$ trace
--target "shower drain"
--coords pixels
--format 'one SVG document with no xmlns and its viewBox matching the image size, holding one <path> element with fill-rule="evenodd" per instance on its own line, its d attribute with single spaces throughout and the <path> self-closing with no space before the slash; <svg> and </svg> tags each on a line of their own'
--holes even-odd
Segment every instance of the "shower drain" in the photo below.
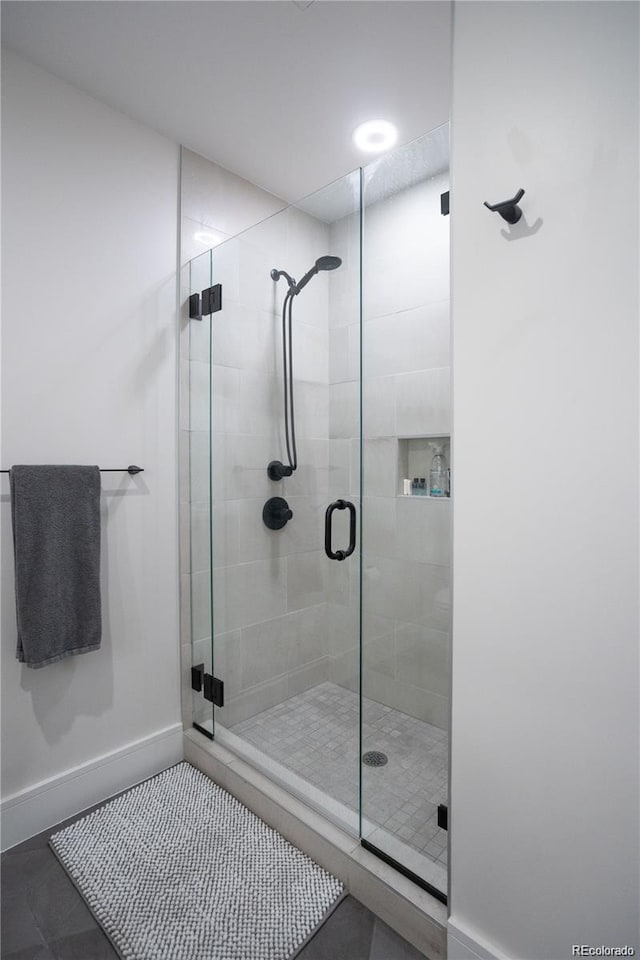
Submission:
<svg viewBox="0 0 640 960">
<path fill-rule="evenodd" d="M 375 751 L 369 751 L 364 754 L 362 758 L 364 764 L 373 767 L 379 767 L 388 763 L 388 756 L 382 752 L 373 750 Z"/>
</svg>

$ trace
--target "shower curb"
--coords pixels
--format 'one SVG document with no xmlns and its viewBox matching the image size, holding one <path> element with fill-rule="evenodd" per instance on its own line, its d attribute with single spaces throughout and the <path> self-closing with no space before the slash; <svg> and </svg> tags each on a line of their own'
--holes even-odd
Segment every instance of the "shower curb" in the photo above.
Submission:
<svg viewBox="0 0 640 960">
<path fill-rule="evenodd" d="M 226 748 L 205 738 L 195 730 L 184 730 L 184 758 L 232 794 L 269 825 L 315 860 L 320 865 L 343 881 L 349 892 L 430 960 L 446 960 L 447 908 L 432 896 L 362 847 L 357 839 L 347 834 Z"/>
</svg>

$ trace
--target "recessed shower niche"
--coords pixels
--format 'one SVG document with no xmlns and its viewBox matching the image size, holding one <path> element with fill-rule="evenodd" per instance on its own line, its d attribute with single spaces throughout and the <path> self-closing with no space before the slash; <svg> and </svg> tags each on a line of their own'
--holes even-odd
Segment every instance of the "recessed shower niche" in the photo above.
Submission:
<svg viewBox="0 0 640 960">
<path fill-rule="evenodd" d="M 442 500 L 450 499 L 451 482 L 450 477 L 450 453 L 451 443 L 449 435 L 432 435 L 434 436 L 404 437 L 398 437 L 398 473 L 397 492 L 398 496 L 412 496 Z M 447 472 L 445 493 L 441 496 L 431 497 L 430 490 L 430 475 L 434 456 L 439 450 L 442 454 Z M 406 488 L 406 480 L 409 484 L 409 492 Z M 416 480 L 420 483 L 416 490 Z"/>
<path fill-rule="evenodd" d="M 360 839 L 367 848 L 394 861 L 442 900 L 446 889 L 447 833 L 437 822 L 437 807 L 447 803 L 450 509 L 428 497 L 403 495 L 403 478 L 429 477 L 431 441 L 449 439 L 449 220 L 441 214 L 440 194 L 448 189 L 448 130 L 447 126 L 386 155 L 225 242 L 190 263 L 191 294 L 221 283 L 222 311 L 195 321 L 189 362 L 191 417 L 190 441 L 191 627 L 194 667 L 204 663 L 202 688 L 193 691 L 193 724 Z M 287 524 L 265 525 L 262 511 L 274 497 L 287 502 Z M 372 767 L 360 759 L 367 753 L 385 754 L 388 763 Z M 221 690 L 217 706 L 202 696 L 207 689 Z M 306 282 L 312 265 L 330 262 L 334 269 L 320 269 Z M 208 674 L 223 682 L 223 690 L 205 678 Z M 295 451 L 290 417 L 295 412 Z M 267 470 L 276 461 L 287 469 Z"/>
</svg>

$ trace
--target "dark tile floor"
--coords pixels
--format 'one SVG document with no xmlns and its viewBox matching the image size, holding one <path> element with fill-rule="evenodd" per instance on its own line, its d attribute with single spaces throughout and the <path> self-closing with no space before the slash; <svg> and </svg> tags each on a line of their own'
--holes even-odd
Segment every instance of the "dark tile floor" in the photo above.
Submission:
<svg viewBox="0 0 640 960">
<path fill-rule="evenodd" d="M 1 960 L 116 960 L 116 953 L 49 847 L 48 840 L 51 834 L 79 817 L 74 817 L 2 854 L 1 865 Z M 346 897 L 299 955 L 301 960 L 424 960 L 423 956 L 353 897 Z"/>
</svg>

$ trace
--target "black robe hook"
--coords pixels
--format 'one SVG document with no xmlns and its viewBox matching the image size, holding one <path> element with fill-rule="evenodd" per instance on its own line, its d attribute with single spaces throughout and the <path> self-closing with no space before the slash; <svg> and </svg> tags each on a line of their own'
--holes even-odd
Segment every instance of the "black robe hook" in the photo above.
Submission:
<svg viewBox="0 0 640 960">
<path fill-rule="evenodd" d="M 525 192 L 522 187 L 512 199 L 497 203 L 492 205 L 485 201 L 484 205 L 493 212 L 497 212 L 502 216 L 504 220 L 511 224 L 517 223 L 520 219 L 522 215 L 522 211 L 518 204 Z"/>
</svg>

